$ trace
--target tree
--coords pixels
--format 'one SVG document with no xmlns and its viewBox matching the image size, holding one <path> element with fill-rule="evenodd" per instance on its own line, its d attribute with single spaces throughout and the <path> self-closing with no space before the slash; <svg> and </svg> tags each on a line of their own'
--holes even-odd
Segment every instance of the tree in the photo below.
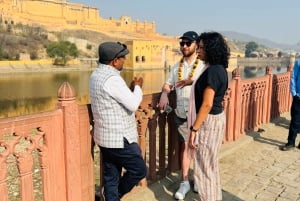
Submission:
<svg viewBox="0 0 300 201">
<path fill-rule="evenodd" d="M 46 51 L 49 57 L 54 58 L 54 65 L 66 65 L 67 63 L 71 58 L 71 57 L 76 58 L 79 54 L 79 52 L 76 45 L 75 44 L 68 41 L 61 41 L 57 42 L 53 42 L 48 45 L 46 49 Z"/>
<path fill-rule="evenodd" d="M 282 56 L 282 52 L 280 50 L 277 55 L 280 59 Z"/>
<path fill-rule="evenodd" d="M 250 57 L 251 52 L 255 51 L 258 47 L 258 46 L 255 42 L 251 41 L 252 42 L 248 42 L 245 47 L 245 55 L 246 57 Z"/>
</svg>

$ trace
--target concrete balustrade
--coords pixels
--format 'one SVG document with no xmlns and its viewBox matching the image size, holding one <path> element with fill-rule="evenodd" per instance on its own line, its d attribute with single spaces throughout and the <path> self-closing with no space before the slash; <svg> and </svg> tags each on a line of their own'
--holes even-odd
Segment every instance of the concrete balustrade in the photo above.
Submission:
<svg viewBox="0 0 300 201">
<path fill-rule="evenodd" d="M 12 118 L 6 118 L 0 119 L 0 189 L 1 201 L 7 201 L 16 196 L 23 201 L 43 200 L 48 201 L 58 200 L 63 201 L 90 201 L 95 199 L 94 170 L 94 144 L 92 139 L 93 129 L 93 120 L 90 105 L 77 105 L 76 100 L 76 94 L 73 87 L 65 81 L 58 90 L 57 110 Z M 272 67 L 266 67 L 266 75 L 262 77 L 243 80 L 240 79 L 239 69 L 234 70 L 223 104 L 227 119 L 226 131 L 224 136 L 223 143 L 234 142 L 249 131 L 259 129 L 259 126 L 268 122 L 283 113 L 289 111 L 291 103 L 290 88 L 291 65 L 288 71 L 277 75 L 272 75 Z M 148 167 L 148 173 L 147 178 L 140 182 L 141 186 L 149 185 L 170 173 L 176 171 L 180 168 L 179 153 L 180 148 L 177 141 L 177 136 L 173 121 L 174 110 L 168 114 L 161 112 L 157 105 L 161 94 L 145 95 L 136 115 L 137 125 L 139 136 L 139 142 L 143 155 Z M 170 104 L 171 108 L 176 108 L 176 95 L 173 91 L 170 95 Z M 100 153 L 100 181 L 102 186 L 102 166 Z M 36 185 L 37 181 L 40 185 Z"/>
</svg>

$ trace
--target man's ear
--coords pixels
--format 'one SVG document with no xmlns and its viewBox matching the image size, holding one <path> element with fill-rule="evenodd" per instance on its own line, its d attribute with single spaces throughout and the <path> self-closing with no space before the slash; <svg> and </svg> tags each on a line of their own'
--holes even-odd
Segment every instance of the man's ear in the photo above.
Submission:
<svg viewBox="0 0 300 201">
<path fill-rule="evenodd" d="M 117 61 L 116 62 L 117 59 L 115 57 L 114 59 L 109 62 L 109 63 L 111 66 L 115 66 L 115 65 Z"/>
</svg>

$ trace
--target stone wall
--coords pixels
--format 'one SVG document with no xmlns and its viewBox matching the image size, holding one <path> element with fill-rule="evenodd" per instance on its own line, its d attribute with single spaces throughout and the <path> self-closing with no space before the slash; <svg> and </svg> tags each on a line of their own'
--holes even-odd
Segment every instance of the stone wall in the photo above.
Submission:
<svg viewBox="0 0 300 201">
<path fill-rule="evenodd" d="M 114 18 L 106 19 L 102 18 L 99 14 L 99 9 L 95 7 L 86 5 L 59 0 L 41 0 L 37 1 L 25 0 L 0 0 L 0 21 L 13 24 L 20 23 L 31 25 L 39 24 L 44 26 L 49 29 L 54 29 L 59 30 L 68 28 L 73 29 L 87 29 L 97 31 L 103 30 L 110 31 L 123 31 L 146 34 L 155 34 L 155 23 L 146 22 L 132 21 L 131 16 L 123 16 L 119 19 L 112 19 Z"/>
</svg>

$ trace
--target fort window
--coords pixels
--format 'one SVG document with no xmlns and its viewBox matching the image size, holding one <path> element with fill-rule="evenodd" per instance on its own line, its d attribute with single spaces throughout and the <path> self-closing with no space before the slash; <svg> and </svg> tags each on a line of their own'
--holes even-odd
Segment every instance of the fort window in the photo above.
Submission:
<svg viewBox="0 0 300 201">
<path fill-rule="evenodd" d="M 145 62 L 146 61 L 145 56 L 142 56 L 142 62 Z"/>
<path fill-rule="evenodd" d="M 135 59 L 137 63 L 141 60 L 140 59 L 139 56 L 136 56 L 136 59 Z"/>
</svg>

